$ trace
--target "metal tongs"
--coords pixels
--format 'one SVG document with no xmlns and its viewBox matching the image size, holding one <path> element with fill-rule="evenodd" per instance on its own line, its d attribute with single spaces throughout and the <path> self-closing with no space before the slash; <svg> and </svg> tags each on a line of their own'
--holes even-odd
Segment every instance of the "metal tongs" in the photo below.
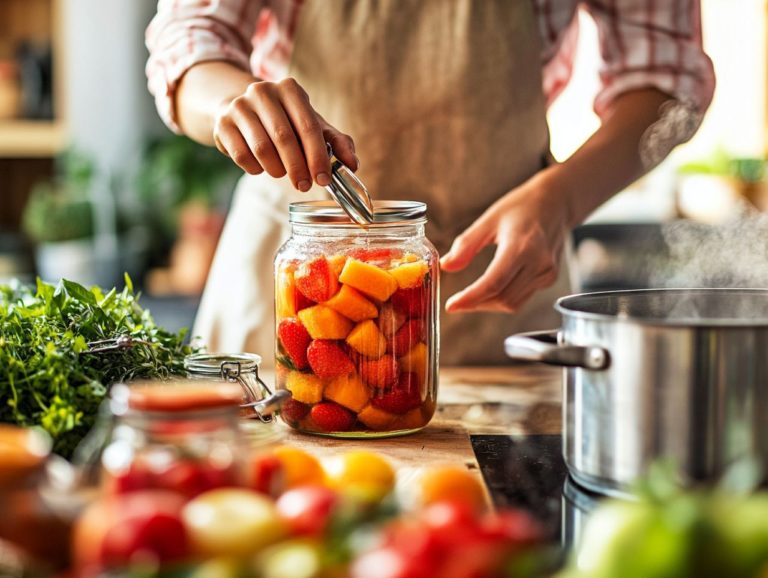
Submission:
<svg viewBox="0 0 768 578">
<path fill-rule="evenodd" d="M 374 220 L 374 207 L 367 189 L 360 179 L 343 163 L 334 155 L 331 145 L 326 142 L 331 165 L 331 183 L 325 187 L 330 193 L 334 199 L 354 222 L 363 227 L 370 225 Z"/>
</svg>

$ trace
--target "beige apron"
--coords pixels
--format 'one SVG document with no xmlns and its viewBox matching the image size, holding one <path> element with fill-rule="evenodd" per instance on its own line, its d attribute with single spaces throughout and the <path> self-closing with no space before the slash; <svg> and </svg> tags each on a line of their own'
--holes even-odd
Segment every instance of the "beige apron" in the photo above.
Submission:
<svg viewBox="0 0 768 578">
<path fill-rule="evenodd" d="M 540 42 L 530 0 L 305 0 L 300 12 L 290 73 L 307 90 L 313 105 L 333 125 L 353 136 L 361 163 L 360 175 L 375 198 L 420 200 L 428 202 L 428 236 L 440 253 L 493 202 L 543 168 L 549 147 L 541 78 Z M 274 349 L 272 257 L 290 232 L 287 222 L 287 203 L 323 195 L 318 189 L 306 196 L 293 190 L 286 178 L 276 182 L 262 175 L 244 178 L 238 188 L 200 308 L 195 330 L 216 351 L 256 351 L 269 360 Z M 560 323 L 551 306 L 556 298 L 569 292 L 565 266 L 556 285 L 537 293 L 519 314 L 509 315 L 485 313 L 453 315 L 442 314 L 441 363 L 445 365 L 507 364 L 503 351 L 503 338 L 514 332 L 555 327 Z M 441 276 L 441 303 L 481 275 L 493 255 L 493 248 L 487 248 L 466 271 Z"/>
</svg>

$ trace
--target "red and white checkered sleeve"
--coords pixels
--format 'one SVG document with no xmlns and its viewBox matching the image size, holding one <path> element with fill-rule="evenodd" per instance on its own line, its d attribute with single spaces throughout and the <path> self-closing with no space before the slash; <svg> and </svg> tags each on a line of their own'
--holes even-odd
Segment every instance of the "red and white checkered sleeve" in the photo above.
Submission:
<svg viewBox="0 0 768 578">
<path fill-rule="evenodd" d="M 712 62 L 702 49 L 700 5 L 699 0 L 588 0 L 586 6 L 597 24 L 603 65 L 600 71 L 602 87 L 595 101 L 595 111 L 600 115 L 604 114 L 612 101 L 619 95 L 630 90 L 646 87 L 654 87 L 668 94 L 687 107 L 700 120 L 711 102 L 715 81 Z"/>
<path fill-rule="evenodd" d="M 157 108 L 163 121 L 175 132 L 180 132 L 175 111 L 175 93 L 179 80 L 189 68 L 198 63 L 208 61 L 229 61 L 244 69 L 249 71 L 249 59 L 252 49 L 251 41 L 262 2 L 255 0 L 159 0 L 157 13 L 146 30 L 146 44 L 149 51 L 149 57 L 146 67 L 149 89 L 155 99 Z"/>
</svg>

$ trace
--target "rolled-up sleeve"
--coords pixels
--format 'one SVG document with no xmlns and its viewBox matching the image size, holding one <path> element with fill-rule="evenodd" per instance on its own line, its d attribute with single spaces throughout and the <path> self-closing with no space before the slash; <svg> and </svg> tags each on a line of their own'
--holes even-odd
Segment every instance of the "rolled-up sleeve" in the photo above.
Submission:
<svg viewBox="0 0 768 578">
<path fill-rule="evenodd" d="M 146 67 L 149 89 L 154 97 L 159 114 L 166 124 L 176 132 L 180 132 L 175 111 L 175 94 L 179 81 L 187 70 L 195 64 L 207 61 L 229 61 L 245 70 L 249 70 L 249 59 L 252 49 L 251 40 L 262 3 L 257 0 L 159 0 L 157 13 L 146 30 L 146 44 L 150 54 Z"/>
<path fill-rule="evenodd" d="M 615 98 L 624 92 L 646 87 L 654 87 L 684 104 L 700 120 L 710 103 L 714 92 L 715 80 L 712 62 L 702 49 L 700 5 L 698 0 L 589 0 L 585 5 L 597 24 L 603 63 L 600 73 L 602 87 L 595 101 L 595 111 L 602 117 Z"/>
</svg>

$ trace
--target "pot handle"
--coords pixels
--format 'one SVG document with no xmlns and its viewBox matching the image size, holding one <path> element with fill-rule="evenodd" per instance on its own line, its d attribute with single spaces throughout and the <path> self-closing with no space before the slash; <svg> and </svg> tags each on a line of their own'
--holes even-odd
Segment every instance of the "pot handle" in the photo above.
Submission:
<svg viewBox="0 0 768 578">
<path fill-rule="evenodd" d="M 557 341 L 558 330 L 541 331 L 524 333 L 511 336 L 505 339 L 505 352 L 510 358 L 520 361 L 534 361 L 552 365 L 567 367 L 579 367 L 592 370 L 604 370 L 610 366 L 610 354 L 606 349 L 595 346 L 585 346 L 559 345 Z"/>
</svg>

